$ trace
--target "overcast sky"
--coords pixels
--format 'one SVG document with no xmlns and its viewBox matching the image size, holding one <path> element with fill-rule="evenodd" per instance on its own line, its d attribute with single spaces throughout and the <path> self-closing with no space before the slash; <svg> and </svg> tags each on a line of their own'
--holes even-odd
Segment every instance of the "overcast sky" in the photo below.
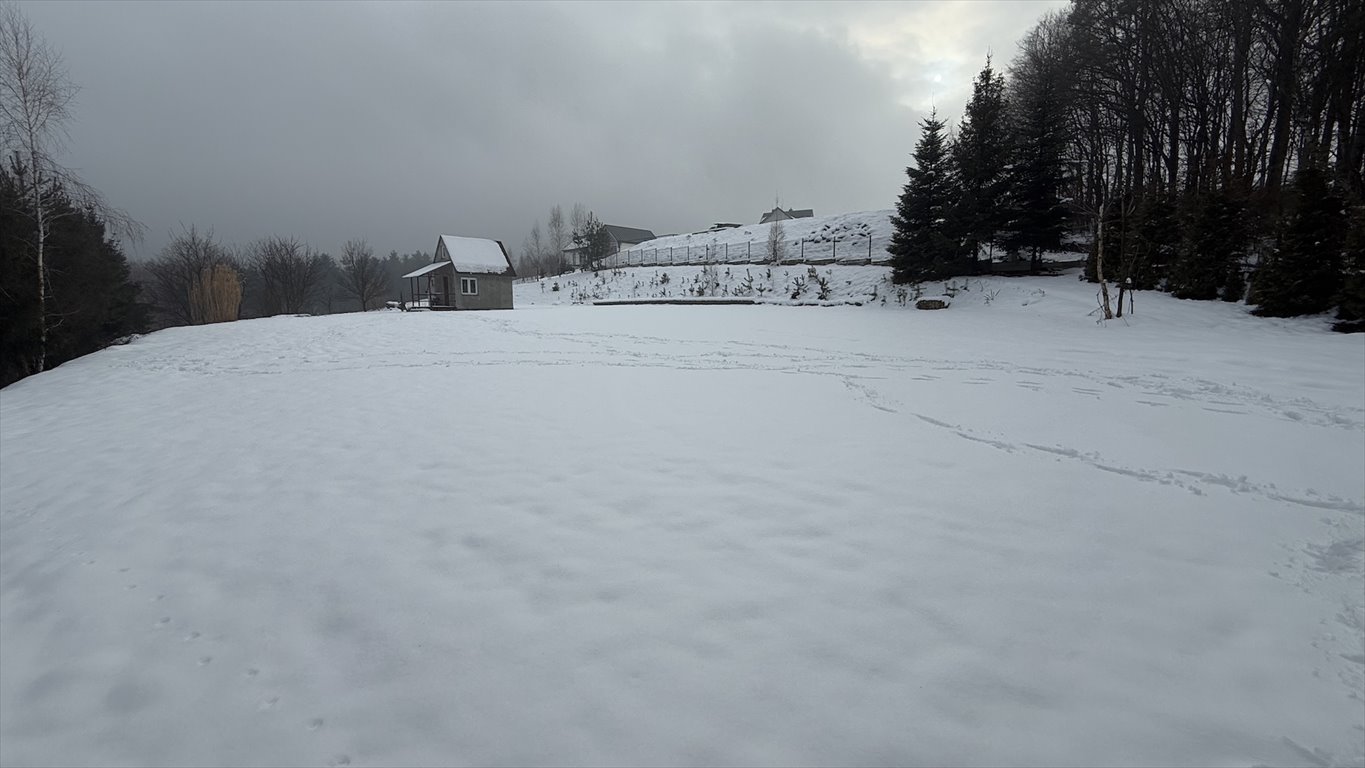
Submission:
<svg viewBox="0 0 1365 768">
<path fill-rule="evenodd" d="M 22 2 L 19 7 L 65 59 L 71 79 L 81 87 L 64 162 L 149 229 L 145 242 L 126 248 L 133 258 L 153 256 L 183 224 L 213 229 L 220 242 L 240 244 L 271 234 L 292 235 L 336 256 L 347 238 L 366 237 L 378 253 L 431 250 L 440 233 L 499 238 L 515 253 L 536 218 L 543 223 L 552 204 L 583 202 L 606 223 L 651 229 L 658 234 L 695 231 L 718 221 L 752 223 L 780 197 L 784 207 L 813 208 L 818 215 L 892 207 L 923 116 L 933 103 L 954 125 L 988 49 L 1002 67 L 1013 58 L 1019 37 L 1058 0 L 960 1 L 948 2 L 651 3 L 69 2 Z"/>
</svg>

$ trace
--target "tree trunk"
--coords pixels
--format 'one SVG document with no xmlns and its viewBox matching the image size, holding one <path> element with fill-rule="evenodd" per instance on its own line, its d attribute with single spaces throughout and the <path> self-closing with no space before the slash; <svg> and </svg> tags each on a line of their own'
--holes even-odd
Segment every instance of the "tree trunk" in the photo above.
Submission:
<svg viewBox="0 0 1365 768">
<path fill-rule="evenodd" d="M 1101 288 L 1102 302 L 1102 309 L 1105 321 L 1114 319 L 1114 314 L 1111 308 L 1110 297 L 1104 271 L 1104 219 L 1106 203 L 1102 201 L 1099 207 L 1098 212 L 1096 231 L 1097 254 L 1096 263 L 1096 276 Z"/>
<path fill-rule="evenodd" d="M 49 330 L 46 306 L 48 297 L 45 248 L 49 226 L 42 198 L 42 187 L 39 160 L 36 152 L 30 151 L 30 186 L 36 224 L 36 233 L 35 244 L 39 298 L 38 309 L 39 331 L 39 347 L 35 373 L 43 372 L 46 367 L 46 358 Z"/>
<path fill-rule="evenodd" d="M 1303 0 L 1285 0 L 1275 37 L 1276 53 L 1275 75 L 1273 85 L 1277 110 L 1271 139 L 1266 180 L 1266 189 L 1274 194 L 1281 188 L 1291 138 L 1298 53 L 1303 12 Z"/>
</svg>

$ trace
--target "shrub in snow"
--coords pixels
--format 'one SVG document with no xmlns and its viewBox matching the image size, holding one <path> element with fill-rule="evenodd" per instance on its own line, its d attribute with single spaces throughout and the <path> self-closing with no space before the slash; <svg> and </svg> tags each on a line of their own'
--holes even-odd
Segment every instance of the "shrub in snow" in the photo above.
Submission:
<svg viewBox="0 0 1365 768">
<path fill-rule="evenodd" d="M 926 310 L 944 309 L 950 306 L 952 300 L 947 296 L 939 296 L 937 297 L 930 297 L 922 298 L 916 301 L 915 306 L 917 309 Z"/>
<path fill-rule="evenodd" d="M 748 296 L 753 295 L 755 289 L 753 275 L 746 268 L 746 278 L 734 289 L 734 295 L 739 296 Z"/>
</svg>

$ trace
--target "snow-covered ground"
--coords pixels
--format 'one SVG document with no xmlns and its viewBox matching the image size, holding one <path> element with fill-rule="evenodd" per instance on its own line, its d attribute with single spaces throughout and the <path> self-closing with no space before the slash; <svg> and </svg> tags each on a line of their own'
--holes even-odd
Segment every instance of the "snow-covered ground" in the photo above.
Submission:
<svg viewBox="0 0 1365 768">
<path fill-rule="evenodd" d="M 982 280 L 943 311 L 858 307 L 533 306 L 539 284 L 518 285 L 518 311 L 495 313 L 401 313 L 279 318 L 161 331 L 0 390 L 0 763 L 7 765 L 524 764 L 1361 765 L 1365 752 L 1365 336 L 1329 334 L 1322 319 L 1257 320 L 1237 306 L 1143 293 L 1129 322 L 1095 323 L 1093 288 L 1068 277 Z"/>
</svg>

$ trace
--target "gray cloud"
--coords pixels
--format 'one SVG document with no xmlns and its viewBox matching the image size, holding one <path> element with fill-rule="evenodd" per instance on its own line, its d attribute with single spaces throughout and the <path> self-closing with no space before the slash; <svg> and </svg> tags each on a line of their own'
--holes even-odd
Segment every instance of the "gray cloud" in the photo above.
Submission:
<svg viewBox="0 0 1365 768">
<path fill-rule="evenodd" d="M 152 256 L 180 224 L 212 227 L 222 241 L 241 244 L 268 234 L 292 234 L 335 254 L 348 237 L 366 237 L 379 251 L 429 249 L 440 232 L 497 237 L 513 248 L 554 203 L 584 202 L 605 221 L 664 232 L 692 231 L 716 221 L 752 222 L 780 193 L 783 203 L 827 213 L 891 207 L 929 99 L 954 122 L 988 47 L 1007 63 L 1017 39 L 1054 0 L 1036 2 L 711 4 L 544 3 L 26 3 L 21 7 L 66 60 L 73 80 L 83 87 L 66 159 L 111 200 L 149 226 L 149 237 L 134 253 Z"/>
</svg>

